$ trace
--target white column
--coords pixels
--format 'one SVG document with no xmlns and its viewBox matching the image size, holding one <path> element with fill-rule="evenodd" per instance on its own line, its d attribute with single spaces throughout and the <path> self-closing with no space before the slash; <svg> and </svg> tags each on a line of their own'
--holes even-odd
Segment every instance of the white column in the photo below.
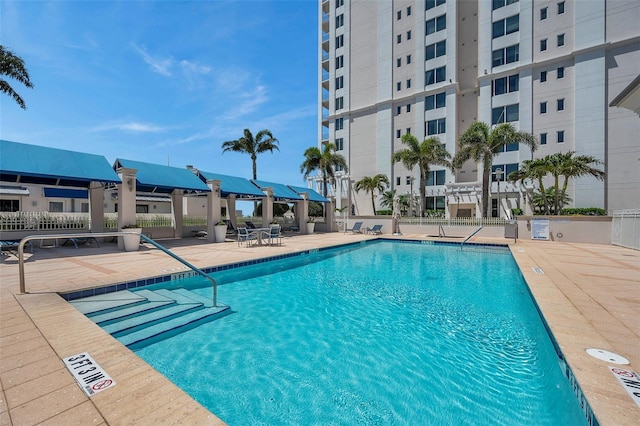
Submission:
<svg viewBox="0 0 640 426">
<path fill-rule="evenodd" d="M 221 205 L 220 190 L 221 180 L 207 180 L 207 186 L 212 190 L 207 195 L 207 241 L 211 242 L 215 242 L 214 226 L 215 226 L 217 222 L 221 220 Z"/>
<path fill-rule="evenodd" d="M 174 189 L 171 194 L 171 201 L 174 226 L 174 238 L 182 238 L 183 234 L 183 198 L 184 192 L 180 189 Z"/>
<path fill-rule="evenodd" d="M 123 167 L 116 170 L 122 182 L 123 183 L 117 185 L 118 201 L 118 214 L 117 223 L 118 229 L 122 229 L 126 225 L 136 225 L 136 169 L 126 168 Z M 118 249 L 124 249 L 122 238 L 118 238 Z"/>
<path fill-rule="evenodd" d="M 100 182 L 91 182 L 89 188 L 90 216 L 91 220 L 90 231 L 95 233 L 104 232 L 104 188 Z"/>
<path fill-rule="evenodd" d="M 266 188 L 261 188 L 265 195 L 262 202 L 262 227 L 268 226 L 271 222 L 273 218 L 273 188 L 269 187 L 264 187 Z"/>
</svg>

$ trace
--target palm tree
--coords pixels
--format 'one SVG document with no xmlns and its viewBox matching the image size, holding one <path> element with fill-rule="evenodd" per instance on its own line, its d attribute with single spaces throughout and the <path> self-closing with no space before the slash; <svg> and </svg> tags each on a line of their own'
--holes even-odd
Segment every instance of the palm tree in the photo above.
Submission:
<svg viewBox="0 0 640 426">
<path fill-rule="evenodd" d="M 387 176 L 383 174 L 378 174 L 372 177 L 366 176 L 354 184 L 354 188 L 356 192 L 363 190 L 371 193 L 371 199 L 373 212 L 374 216 L 376 213 L 375 204 L 375 200 L 376 196 L 375 193 L 376 189 L 380 194 L 386 189 L 389 184 L 389 181 Z"/>
<path fill-rule="evenodd" d="M 2 45 L 0 45 L 0 75 L 5 75 L 23 84 L 28 88 L 33 88 L 27 69 L 25 68 L 24 61 Z M 26 109 L 25 102 L 4 78 L 0 78 L 0 90 L 13 98 L 22 109 Z"/>
<path fill-rule="evenodd" d="M 595 157 L 587 155 L 574 156 L 575 151 L 570 151 L 566 153 L 555 153 L 545 157 L 549 165 L 549 170 L 554 179 L 554 211 L 556 215 L 560 215 L 563 205 L 559 202 L 566 197 L 566 189 L 570 178 L 586 176 L 592 176 L 599 180 L 604 180 L 606 173 L 591 166 L 594 165 L 601 165 L 605 163 Z M 560 177 L 564 177 L 561 190 L 559 184 Z"/>
<path fill-rule="evenodd" d="M 229 151 L 249 154 L 251 158 L 252 162 L 253 180 L 257 179 L 257 155 L 269 151 L 272 153 L 274 149 L 279 151 L 278 140 L 273 137 L 272 133 L 268 130 L 261 130 L 256 134 L 255 138 L 249 129 L 244 129 L 244 136 L 236 140 L 227 141 L 222 144 L 223 152 L 224 153 Z"/>
<path fill-rule="evenodd" d="M 348 169 L 346 159 L 340 154 L 336 153 L 336 145 L 332 143 L 324 143 L 322 151 L 316 147 L 311 147 L 305 150 L 304 155 L 305 159 L 300 168 L 300 172 L 304 174 L 304 180 L 314 171 L 318 171 L 322 174 L 323 188 L 323 194 L 326 198 L 328 189 L 328 180 L 334 181 L 336 168 L 340 168 L 346 172 Z"/>
<path fill-rule="evenodd" d="M 546 214 L 550 214 L 548 198 L 546 197 L 547 193 L 544 186 L 543 179 L 549 171 L 549 166 L 547 161 L 543 158 L 542 159 L 526 160 L 523 161 L 519 170 L 511 173 L 507 178 L 508 181 L 514 182 L 518 181 L 523 182 L 527 179 L 537 180 L 540 193 L 541 204 L 544 208 L 543 212 Z M 533 200 L 530 200 L 532 204 L 533 206 Z"/>
<path fill-rule="evenodd" d="M 401 141 L 407 148 L 399 150 L 393 153 L 392 158 L 393 163 L 401 162 L 408 170 L 412 170 L 414 166 L 418 165 L 420 173 L 419 187 L 422 210 L 419 216 L 423 216 L 426 203 L 426 183 L 430 171 L 429 167 L 431 164 L 449 167 L 451 167 L 449 160 L 452 157 L 437 137 L 431 137 L 426 139 L 420 143 L 417 138 L 409 133 L 403 135 Z"/>
<path fill-rule="evenodd" d="M 383 193 L 380 202 L 381 207 L 386 207 L 390 210 L 394 209 L 393 208 L 395 195 L 396 194 L 396 190 L 388 190 Z"/>
<path fill-rule="evenodd" d="M 483 217 L 487 217 L 489 210 L 489 181 L 493 159 L 508 145 L 518 143 L 529 146 L 534 152 L 537 146 L 537 141 L 533 135 L 525 132 L 519 132 L 509 123 L 498 124 L 495 128 L 491 129 L 486 123 L 476 121 L 468 128 L 460 138 L 458 150 L 453 160 L 453 168 L 460 169 L 465 162 L 471 159 L 477 163 L 481 163 L 483 172 L 482 185 L 482 205 Z"/>
</svg>

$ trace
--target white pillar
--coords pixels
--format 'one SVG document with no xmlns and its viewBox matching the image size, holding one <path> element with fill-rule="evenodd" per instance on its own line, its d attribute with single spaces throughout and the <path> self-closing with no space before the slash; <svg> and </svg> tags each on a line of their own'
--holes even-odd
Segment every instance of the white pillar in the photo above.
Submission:
<svg viewBox="0 0 640 426">
<path fill-rule="evenodd" d="M 212 190 L 207 195 L 207 241 L 211 242 L 215 242 L 215 238 L 214 227 L 217 222 L 221 220 L 221 205 L 220 190 L 221 180 L 207 180 L 207 186 Z"/>
<path fill-rule="evenodd" d="M 99 182 L 91 182 L 89 188 L 90 214 L 91 222 L 90 227 L 90 231 L 94 233 L 104 232 L 104 186 Z"/>
<path fill-rule="evenodd" d="M 305 234 L 307 233 L 306 228 L 306 223 L 308 216 L 308 207 L 309 203 L 308 198 L 308 194 L 303 192 L 299 195 L 303 198 L 303 200 L 296 202 L 296 206 L 295 213 L 297 222 L 301 233 Z"/>
<path fill-rule="evenodd" d="M 236 195 L 234 194 L 230 194 L 227 198 L 227 214 L 233 226 L 237 229 L 236 218 Z"/>
<path fill-rule="evenodd" d="M 172 212 L 174 220 L 174 238 L 182 238 L 183 234 L 183 198 L 184 194 L 183 190 L 179 189 L 174 189 L 171 194 L 171 198 Z"/>
<path fill-rule="evenodd" d="M 117 223 L 118 229 L 122 229 L 126 225 L 136 225 L 136 176 L 137 170 L 135 169 L 121 167 L 116 170 L 121 180 L 121 184 L 117 184 L 118 202 L 118 212 Z M 118 238 L 118 249 L 124 249 L 122 238 Z"/>
<path fill-rule="evenodd" d="M 335 215 L 335 211 L 334 202 L 330 201 L 329 203 L 325 203 L 325 220 L 327 232 L 332 232 L 336 231 Z"/>
<path fill-rule="evenodd" d="M 273 216 L 273 188 L 269 187 L 261 188 L 265 195 L 262 202 L 262 226 L 264 227 L 271 223 Z"/>
</svg>

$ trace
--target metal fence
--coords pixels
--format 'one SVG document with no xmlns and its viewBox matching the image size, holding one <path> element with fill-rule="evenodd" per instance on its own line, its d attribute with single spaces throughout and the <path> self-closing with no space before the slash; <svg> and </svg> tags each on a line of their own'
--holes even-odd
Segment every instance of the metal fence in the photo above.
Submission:
<svg viewBox="0 0 640 426">
<path fill-rule="evenodd" d="M 640 250 L 640 209 L 630 209 L 626 210 L 618 210 L 613 212 L 611 236 L 611 242 L 613 245 L 617 245 L 638 250 Z"/>
<path fill-rule="evenodd" d="M 484 218 L 466 217 L 450 218 L 450 219 L 431 217 L 404 217 L 400 219 L 400 224 L 413 225 L 431 225 L 454 226 L 493 226 L 498 227 L 506 225 L 506 219 L 502 218 Z"/>
<path fill-rule="evenodd" d="M 22 231 L 27 230 L 38 231 L 61 230 L 89 230 L 90 224 L 90 217 L 88 213 L 62 213 L 40 212 L 4 212 L 0 214 L 0 231 Z"/>
</svg>

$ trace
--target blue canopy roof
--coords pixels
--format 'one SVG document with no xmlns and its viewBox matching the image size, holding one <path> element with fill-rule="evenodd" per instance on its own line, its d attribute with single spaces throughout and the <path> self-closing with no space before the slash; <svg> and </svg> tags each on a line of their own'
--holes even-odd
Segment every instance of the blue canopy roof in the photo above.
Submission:
<svg viewBox="0 0 640 426">
<path fill-rule="evenodd" d="M 254 184 L 261 188 L 270 187 L 273 189 L 274 199 L 278 201 L 299 201 L 303 199 L 294 191 L 287 186 L 283 184 L 269 182 L 265 181 L 257 180 L 251 180 Z"/>
<path fill-rule="evenodd" d="M 0 140 L 0 181 L 27 183 L 63 186 L 88 187 L 90 182 L 120 183 L 120 179 L 104 156 L 78 152 Z"/>
<path fill-rule="evenodd" d="M 226 197 L 231 194 L 235 194 L 239 198 L 262 198 L 266 195 L 250 181 L 245 178 L 231 176 L 215 173 L 199 171 L 199 176 L 203 181 L 210 180 L 221 180 L 221 196 Z"/>
<path fill-rule="evenodd" d="M 308 188 L 289 185 L 287 186 L 299 194 L 303 192 L 309 193 L 308 194 L 309 200 L 312 201 L 316 202 L 327 203 L 331 201 L 329 200 L 314 190 L 309 188 Z"/>
<path fill-rule="evenodd" d="M 191 192 L 195 191 L 204 192 L 210 192 L 210 188 L 191 171 L 185 168 L 181 168 L 166 166 L 123 159 L 117 159 L 114 164 L 113 168 L 117 169 L 121 167 L 136 169 L 136 180 L 137 191 L 144 192 L 150 192 L 169 193 L 176 189 L 180 189 Z"/>
</svg>

